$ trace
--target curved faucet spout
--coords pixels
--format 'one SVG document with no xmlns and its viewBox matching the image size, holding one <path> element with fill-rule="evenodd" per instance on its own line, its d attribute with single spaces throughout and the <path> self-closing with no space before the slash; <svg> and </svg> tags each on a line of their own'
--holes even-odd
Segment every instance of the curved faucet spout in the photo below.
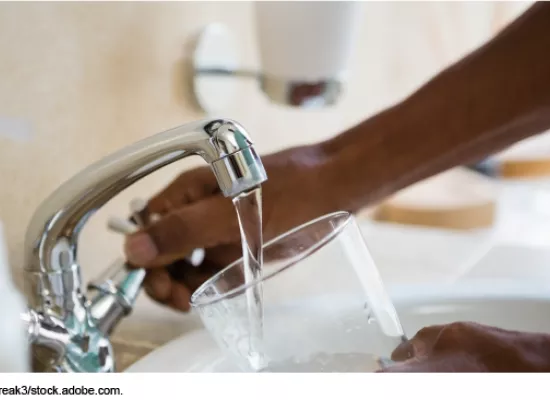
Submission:
<svg viewBox="0 0 550 400">
<path fill-rule="evenodd" d="M 191 123 L 154 135 L 127 147 L 93 164 L 64 183 L 43 202 L 33 216 L 26 233 L 25 243 L 26 267 L 25 291 L 31 308 L 37 311 L 46 311 L 48 315 L 54 315 L 62 321 L 70 320 L 70 326 L 86 326 L 90 320 L 89 306 L 82 292 L 81 273 L 77 255 L 79 233 L 91 215 L 125 188 L 162 167 L 188 156 L 199 155 L 210 165 L 222 192 L 227 197 L 233 197 L 263 183 L 267 178 L 264 168 L 249 136 L 243 127 L 236 122 L 228 119 L 211 119 Z"/>
</svg>

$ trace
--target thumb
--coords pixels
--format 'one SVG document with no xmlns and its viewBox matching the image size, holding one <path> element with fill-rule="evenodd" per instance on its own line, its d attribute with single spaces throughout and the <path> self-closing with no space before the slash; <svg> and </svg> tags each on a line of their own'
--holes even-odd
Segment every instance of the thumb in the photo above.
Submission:
<svg viewBox="0 0 550 400">
<path fill-rule="evenodd" d="M 217 195 L 179 208 L 163 216 L 159 220 L 140 231 L 127 237 L 125 245 L 126 256 L 129 262 L 138 267 L 146 267 L 165 266 L 188 255 L 196 248 L 209 248 L 224 244 L 233 243 L 239 239 L 239 233 L 238 222 L 234 208 L 230 199 Z"/>
</svg>

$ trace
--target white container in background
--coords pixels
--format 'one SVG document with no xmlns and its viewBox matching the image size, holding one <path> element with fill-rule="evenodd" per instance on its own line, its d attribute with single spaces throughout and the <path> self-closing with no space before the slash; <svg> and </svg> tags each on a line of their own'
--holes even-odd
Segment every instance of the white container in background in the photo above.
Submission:
<svg viewBox="0 0 550 400">
<path fill-rule="evenodd" d="M 346 74 L 351 56 L 355 50 L 355 41 L 362 16 L 362 2 L 337 2 L 299 1 L 281 2 L 255 2 L 256 23 L 259 51 L 262 88 L 269 97 L 277 102 L 294 105 L 302 105 L 313 98 L 323 104 L 331 104 L 335 102 Z M 293 91 L 299 91 L 298 98 Z"/>
<path fill-rule="evenodd" d="M 21 320 L 21 314 L 26 311 L 26 303 L 23 297 L 14 284 L 11 273 L 9 263 L 6 243 L 2 224 L 0 222 L 0 299 L 1 303 L 0 312 L 0 373 L 12 372 L 17 373 L 30 371 L 30 355 L 25 323 Z"/>
</svg>

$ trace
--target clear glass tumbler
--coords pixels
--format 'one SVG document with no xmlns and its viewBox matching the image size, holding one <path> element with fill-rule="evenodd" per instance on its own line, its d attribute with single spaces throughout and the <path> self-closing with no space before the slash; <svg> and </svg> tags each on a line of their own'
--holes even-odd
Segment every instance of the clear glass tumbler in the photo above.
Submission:
<svg viewBox="0 0 550 400">
<path fill-rule="evenodd" d="M 264 244 L 262 276 L 254 281 L 245 282 L 245 266 L 241 258 L 204 283 L 192 296 L 191 303 L 200 316 L 206 328 L 227 357 L 245 372 L 372 372 L 389 362 L 391 353 L 405 338 L 400 322 L 353 216 L 345 211 L 324 216 L 300 226 Z M 263 308 L 253 303 L 250 291 L 261 291 Z"/>
</svg>

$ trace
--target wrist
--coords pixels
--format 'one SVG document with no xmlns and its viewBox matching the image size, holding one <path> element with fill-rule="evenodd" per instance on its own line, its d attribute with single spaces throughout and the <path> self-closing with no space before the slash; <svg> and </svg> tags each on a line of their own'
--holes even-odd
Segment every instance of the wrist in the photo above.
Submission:
<svg viewBox="0 0 550 400">
<path fill-rule="evenodd" d="M 355 212 L 374 204 L 410 183 L 402 178 L 407 178 L 407 170 L 403 168 L 404 154 L 399 154 L 399 142 L 401 136 L 407 135 L 408 130 L 402 105 L 398 105 L 382 112 L 349 129 L 336 137 L 320 144 L 320 150 L 324 155 L 324 162 L 318 167 L 324 177 L 324 193 L 333 209 Z M 405 155 L 410 160 L 411 153 Z"/>
</svg>

